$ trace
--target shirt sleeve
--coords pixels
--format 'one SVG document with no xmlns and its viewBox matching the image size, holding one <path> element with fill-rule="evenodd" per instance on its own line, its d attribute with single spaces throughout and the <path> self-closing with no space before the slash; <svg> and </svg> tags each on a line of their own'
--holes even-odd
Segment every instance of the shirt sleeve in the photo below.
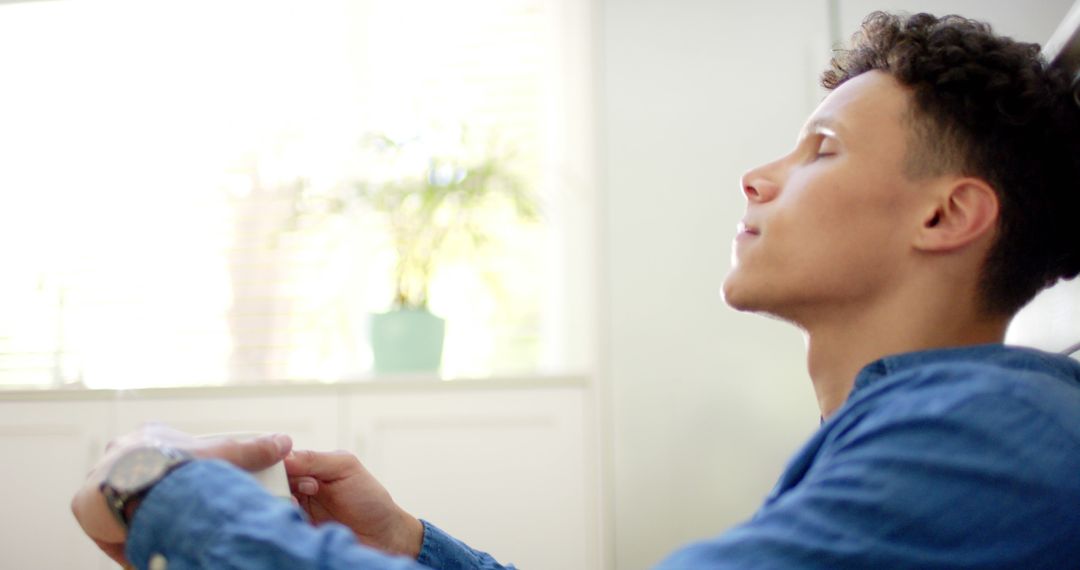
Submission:
<svg viewBox="0 0 1080 570">
<path fill-rule="evenodd" d="M 1076 443 L 1042 415 L 1011 399 L 980 396 L 944 411 L 928 404 L 923 410 L 870 419 L 838 434 L 795 486 L 768 501 L 751 520 L 715 538 L 690 545 L 672 555 L 658 566 L 664 569 L 716 569 L 993 568 L 1063 568 L 1075 563 L 1077 516 L 1073 511 L 1078 498 L 1062 491 L 1046 473 L 1074 472 Z"/>
<path fill-rule="evenodd" d="M 221 569 L 240 570 L 306 569 L 333 570 L 416 570 L 427 568 L 416 560 L 386 554 L 358 543 L 350 530 L 341 525 L 331 523 L 314 527 L 305 520 L 300 510 L 288 501 L 268 495 L 251 476 L 220 460 L 194 461 L 179 468 L 157 484 L 141 503 L 133 518 L 126 546 L 127 558 L 139 569 L 151 568 L 151 558 L 163 557 L 169 570 Z M 452 549 L 439 545 L 456 543 L 439 530 L 440 538 L 426 536 L 429 527 L 425 525 L 425 546 L 430 542 L 433 552 L 446 552 Z M 490 568 L 486 566 L 457 565 L 446 568 Z M 433 561 L 456 559 L 435 557 Z"/>
<path fill-rule="evenodd" d="M 513 565 L 503 566 L 487 553 L 475 550 L 436 527 L 427 521 L 422 521 L 424 528 L 424 536 L 421 550 L 418 556 L 417 561 L 430 568 L 441 570 L 515 570 Z"/>
</svg>

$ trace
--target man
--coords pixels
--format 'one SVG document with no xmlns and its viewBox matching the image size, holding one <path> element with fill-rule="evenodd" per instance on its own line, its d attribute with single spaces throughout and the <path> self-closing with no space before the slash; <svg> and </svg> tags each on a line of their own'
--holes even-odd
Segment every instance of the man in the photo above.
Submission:
<svg viewBox="0 0 1080 570">
<path fill-rule="evenodd" d="M 851 49 L 837 54 L 822 81 L 832 92 L 812 114 L 791 153 L 745 174 L 741 183 L 748 205 L 733 248 L 734 265 L 722 289 L 731 307 L 777 316 L 804 329 L 808 340 L 808 364 L 822 414 L 823 426 L 795 457 L 753 519 L 714 539 L 683 548 L 661 563 L 661 568 L 1057 568 L 1075 565 L 1080 548 L 1080 364 L 1056 355 L 1001 346 L 1010 318 L 1042 288 L 1080 273 L 1080 225 L 1071 220 L 1080 207 L 1080 111 L 1072 104 L 1065 76 L 1039 62 L 1037 47 L 994 36 L 985 25 L 954 17 L 939 19 L 923 14 L 903 18 L 877 13 L 867 18 Z M 228 446 L 199 444 L 171 431 L 165 446 L 255 469 L 284 457 L 298 503 L 314 523 L 339 522 L 311 528 L 290 506 L 275 503 L 242 474 L 221 462 L 168 459 L 162 476 L 117 515 L 130 525 L 130 535 L 109 515 L 98 487 L 117 460 L 121 461 L 163 436 L 152 427 L 117 443 L 74 500 L 73 509 L 87 533 L 119 560 L 123 551 L 141 569 L 158 552 L 175 568 L 500 568 L 499 563 L 399 509 L 380 485 L 350 455 L 289 451 L 288 438 Z"/>
</svg>

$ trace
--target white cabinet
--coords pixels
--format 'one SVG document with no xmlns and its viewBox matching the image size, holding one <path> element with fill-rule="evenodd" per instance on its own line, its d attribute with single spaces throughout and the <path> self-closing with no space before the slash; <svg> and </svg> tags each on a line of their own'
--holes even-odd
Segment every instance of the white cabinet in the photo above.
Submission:
<svg viewBox="0 0 1080 570">
<path fill-rule="evenodd" d="M 425 383 L 162 389 L 127 392 L 89 392 L 82 395 L 0 393 L 0 448 L 5 468 L 0 475 L 0 500 L 5 507 L 0 523 L 0 568 L 24 568 L 96 570 L 115 567 L 80 531 L 69 510 L 69 500 L 110 439 L 148 421 L 159 421 L 192 433 L 271 431 L 291 434 L 298 448 L 350 450 L 357 454 L 406 509 L 504 561 L 532 570 L 598 568 L 596 464 L 587 386 L 583 382 L 528 382 L 524 388 L 511 382 Z"/>
<path fill-rule="evenodd" d="M 0 478 L 0 502 L 3 506 L 0 530 L 0 567 L 12 569 L 99 569 L 106 558 L 81 531 L 70 511 L 70 500 L 107 442 L 110 423 L 109 401 L 31 401 L 27 402 L 0 402 L 0 453 L 4 468 Z"/>
<path fill-rule="evenodd" d="M 597 567 L 591 547 L 597 546 L 593 513 L 596 496 L 588 481 L 594 472 L 583 389 L 532 389 L 476 392 L 450 391 L 436 393 L 360 394 L 349 397 L 347 430 L 349 446 L 406 510 L 433 523 L 472 546 L 489 552 L 502 562 L 530 569 L 568 569 Z"/>
</svg>

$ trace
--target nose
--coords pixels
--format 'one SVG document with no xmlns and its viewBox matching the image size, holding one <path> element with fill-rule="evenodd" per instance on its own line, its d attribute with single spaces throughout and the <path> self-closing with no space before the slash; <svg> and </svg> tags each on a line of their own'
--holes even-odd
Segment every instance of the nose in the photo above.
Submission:
<svg viewBox="0 0 1080 570">
<path fill-rule="evenodd" d="M 765 164 L 744 173 L 740 180 L 742 191 L 748 201 L 758 203 L 767 202 L 775 198 L 779 191 L 780 187 L 776 180 L 775 176 L 770 175 L 775 163 Z"/>
</svg>

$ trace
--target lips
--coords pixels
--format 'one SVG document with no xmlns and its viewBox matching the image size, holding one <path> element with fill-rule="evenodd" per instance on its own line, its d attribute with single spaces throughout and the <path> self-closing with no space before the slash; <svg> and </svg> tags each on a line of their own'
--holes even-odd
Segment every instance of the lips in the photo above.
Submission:
<svg viewBox="0 0 1080 570">
<path fill-rule="evenodd" d="M 760 235 L 760 229 L 756 226 L 750 224 L 742 220 L 737 226 L 737 233 L 740 235 Z"/>
</svg>

